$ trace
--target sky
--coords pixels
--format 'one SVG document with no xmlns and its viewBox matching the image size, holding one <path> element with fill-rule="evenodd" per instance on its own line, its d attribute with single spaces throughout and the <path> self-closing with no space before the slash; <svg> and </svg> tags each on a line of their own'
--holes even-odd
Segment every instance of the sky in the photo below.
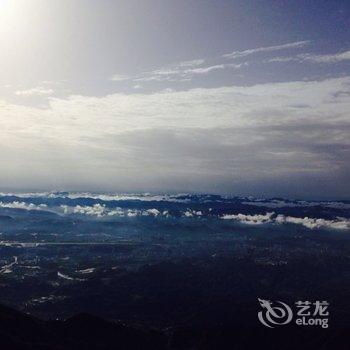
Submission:
<svg viewBox="0 0 350 350">
<path fill-rule="evenodd" d="M 64 190 L 134 192 L 201 192 L 259 196 L 320 199 L 350 199 L 350 1 L 218 0 L 0 0 L 0 189 L 5 190 Z"/>
</svg>

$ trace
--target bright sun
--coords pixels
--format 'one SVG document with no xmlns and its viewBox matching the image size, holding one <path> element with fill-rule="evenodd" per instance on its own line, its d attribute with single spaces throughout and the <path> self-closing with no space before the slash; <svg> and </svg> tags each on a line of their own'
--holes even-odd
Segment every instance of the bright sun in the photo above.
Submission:
<svg viewBox="0 0 350 350">
<path fill-rule="evenodd" d="M 10 34 L 14 31 L 20 30 L 23 23 L 29 15 L 30 6 L 28 1 L 20 0 L 0 0 L 0 29 L 2 33 L 7 32 L 5 33 Z"/>
</svg>

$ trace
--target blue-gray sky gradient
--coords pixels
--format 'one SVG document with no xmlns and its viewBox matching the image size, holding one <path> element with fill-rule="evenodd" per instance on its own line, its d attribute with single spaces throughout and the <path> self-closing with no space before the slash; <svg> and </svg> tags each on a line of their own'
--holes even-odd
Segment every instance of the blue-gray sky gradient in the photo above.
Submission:
<svg viewBox="0 0 350 350">
<path fill-rule="evenodd" d="M 213 1 L 121 0 L 117 1 L 69 0 L 0 0 L 0 165 L 0 188 L 5 189 L 19 189 L 141 191 L 193 191 L 270 196 L 321 198 L 350 198 L 350 115 L 350 5 L 348 1 Z"/>
</svg>

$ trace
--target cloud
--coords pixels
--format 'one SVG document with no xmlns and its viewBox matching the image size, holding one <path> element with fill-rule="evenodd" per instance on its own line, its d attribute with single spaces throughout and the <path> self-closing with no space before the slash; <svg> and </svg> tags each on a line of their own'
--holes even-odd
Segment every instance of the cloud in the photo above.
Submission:
<svg viewBox="0 0 350 350">
<path fill-rule="evenodd" d="M 110 80 L 118 82 L 123 81 L 129 80 L 131 78 L 127 75 L 117 74 L 114 74 L 110 79 Z"/>
<path fill-rule="evenodd" d="M 156 209 L 150 209 L 146 210 L 146 213 L 151 215 L 156 216 L 160 215 L 160 211 Z"/>
<path fill-rule="evenodd" d="M 320 229 L 324 228 L 327 229 L 346 230 L 350 229 L 350 220 L 343 218 L 338 218 L 334 220 L 328 220 L 320 218 L 310 218 L 306 217 L 302 218 L 282 215 L 280 214 L 275 217 L 275 212 L 269 212 L 265 214 L 255 214 L 251 215 L 243 214 L 228 214 L 221 216 L 221 219 L 239 221 L 240 223 L 252 225 L 259 225 L 268 223 L 283 224 L 299 224 L 304 226 L 309 229 Z"/>
<path fill-rule="evenodd" d="M 197 217 L 202 217 L 203 215 L 202 211 L 187 209 L 189 210 L 187 210 L 183 213 L 181 214 L 184 216 L 188 218 Z M 165 214 L 166 216 L 170 216 L 169 215 L 166 211 Z M 163 214 L 164 216 L 164 213 Z"/>
<path fill-rule="evenodd" d="M 90 215 L 94 215 L 98 217 L 101 217 L 105 215 L 106 214 L 106 210 L 105 206 L 98 204 L 96 204 L 92 206 L 82 206 L 78 205 L 73 209 L 73 213 L 77 214 Z"/>
<path fill-rule="evenodd" d="M 339 218 L 336 220 L 329 220 L 318 218 L 310 218 L 306 217 L 302 218 L 287 216 L 279 215 L 275 218 L 275 222 L 281 224 L 287 223 L 298 224 L 302 225 L 310 229 L 320 229 L 324 228 L 329 229 L 346 230 L 350 229 L 350 220 L 343 218 Z"/>
<path fill-rule="evenodd" d="M 207 74 L 215 71 L 227 69 L 239 69 L 250 64 L 248 62 L 244 62 L 236 64 L 221 62 L 214 64 L 204 66 L 205 60 L 203 59 L 196 59 L 194 60 L 181 62 L 175 65 L 169 67 L 157 69 L 152 71 L 143 73 L 139 76 L 133 78 L 134 81 L 151 82 L 153 81 L 158 82 L 173 82 L 190 81 L 194 76 L 199 75 Z M 266 52 L 299 48 L 303 47 L 309 43 L 309 41 L 297 41 L 299 42 L 285 43 L 287 44 L 266 47 L 262 47 L 241 51 L 235 51 L 231 53 L 222 55 L 220 60 L 222 61 L 222 58 L 228 58 L 232 59 L 245 57 L 255 53 Z"/>
<path fill-rule="evenodd" d="M 15 95 L 22 96 L 48 96 L 53 94 L 54 92 L 54 90 L 50 88 L 38 87 L 33 88 L 24 90 L 19 90 L 15 91 Z"/>
<path fill-rule="evenodd" d="M 255 48 L 241 51 L 234 51 L 230 53 L 222 55 L 222 57 L 227 58 L 233 59 L 240 58 L 257 53 L 266 52 L 270 52 L 283 50 L 299 48 L 306 46 L 310 42 L 308 41 L 299 41 L 297 42 L 293 42 L 280 45 L 271 46 Z"/>
<path fill-rule="evenodd" d="M 156 71 L 145 73 L 141 76 L 136 77 L 132 80 L 135 82 L 184 82 L 189 81 L 192 79 L 189 77 L 187 77 L 181 73 L 183 72 L 179 70 L 156 70 Z"/>
<path fill-rule="evenodd" d="M 299 58 L 303 61 L 309 61 L 317 63 L 336 63 L 338 62 L 350 60 L 350 50 L 344 52 L 335 54 L 322 55 L 318 55 L 308 54 L 299 55 Z"/>
<path fill-rule="evenodd" d="M 327 64 L 336 63 L 344 61 L 350 61 L 350 50 L 334 54 L 329 54 L 319 55 L 307 53 L 295 55 L 294 56 L 276 57 L 269 59 L 263 61 L 269 63 L 282 62 L 300 62 L 298 63 L 308 62 L 321 64 L 322 63 Z"/>
<path fill-rule="evenodd" d="M 243 62 L 238 64 L 228 63 L 224 63 L 199 67 L 205 60 L 195 60 L 193 61 L 183 62 L 173 67 L 163 68 L 159 69 L 149 72 L 144 73 L 142 76 L 136 77 L 132 80 L 136 81 L 140 81 L 144 82 L 155 81 L 161 82 L 162 81 L 175 82 L 179 82 L 190 81 L 193 77 L 197 75 L 201 75 L 210 73 L 214 71 L 228 69 L 239 69 L 243 67 L 248 66 L 248 62 Z"/>
<path fill-rule="evenodd" d="M 297 57 L 299 56 L 287 56 L 281 57 L 283 56 L 277 56 L 279 57 L 275 57 L 268 59 L 262 61 L 265 63 L 279 63 L 288 62 L 299 61 L 301 60 Z"/>
<path fill-rule="evenodd" d="M 271 182 L 280 184 L 282 192 L 294 190 L 304 194 L 318 196 L 320 186 L 332 196 L 349 194 L 347 185 L 349 179 L 350 127 L 348 112 L 350 108 L 350 77 L 314 81 L 300 81 L 214 88 L 200 88 L 183 91 L 164 91 L 152 93 L 113 94 L 100 97 L 73 95 L 66 98 L 50 98 L 48 108 L 36 108 L 0 101 L 0 127 L 2 131 L 0 142 L 0 162 L 5 165 L 0 174 L 0 181 L 7 186 L 34 188 L 38 187 L 61 188 L 81 190 L 109 189 L 128 190 L 158 190 L 162 189 L 212 191 L 242 191 L 250 193 L 265 191 L 276 191 L 277 186 Z"/>
<path fill-rule="evenodd" d="M 222 64 L 205 67 L 198 68 L 186 70 L 184 73 L 187 74 L 206 74 L 213 71 L 217 70 L 230 69 L 228 68 L 238 69 L 244 66 L 248 66 L 248 64 L 246 61 L 245 63 L 237 64 Z"/>
<path fill-rule="evenodd" d="M 116 217 L 119 218 L 141 218 L 146 216 L 161 219 L 181 216 L 192 220 L 206 218 L 217 218 L 223 220 L 232 220 L 243 224 L 254 225 L 272 224 L 277 225 L 287 224 L 300 225 L 310 229 L 350 230 L 350 219 L 332 214 L 332 211 L 322 211 L 326 218 L 319 218 L 302 216 L 300 217 L 284 215 L 273 212 L 268 211 L 264 214 L 249 211 L 249 214 L 237 213 L 233 214 L 229 213 L 223 215 L 215 214 L 209 206 L 213 205 L 209 203 L 213 198 L 202 196 L 195 196 L 183 194 L 175 196 L 167 195 L 116 195 L 96 195 L 80 193 L 68 193 L 53 198 L 50 194 L 43 195 L 43 200 L 49 200 L 50 205 L 44 204 L 36 204 L 17 201 L 9 202 L 4 202 L 0 201 L 0 208 L 31 210 L 42 210 L 61 215 L 76 216 L 88 216 L 95 219 Z M 320 206 L 321 204 L 325 208 L 348 209 L 342 202 L 322 202 L 294 201 L 300 209 L 293 212 L 302 214 L 306 212 L 307 208 L 315 205 Z M 213 200 L 218 203 L 223 203 L 223 208 L 232 208 L 237 205 L 237 209 L 242 204 L 250 204 L 242 198 L 217 197 Z M 69 205 L 72 199 L 74 203 L 84 203 L 86 198 L 107 201 L 128 200 L 128 203 L 123 203 L 122 207 L 110 207 L 111 203 L 87 205 L 80 204 L 76 205 Z M 273 200 L 266 199 L 267 204 L 272 203 L 277 205 L 270 207 L 278 208 L 283 207 L 291 201 Z M 151 208 L 147 208 L 150 201 L 161 201 L 161 203 L 155 204 Z M 186 209 L 182 205 L 173 207 L 173 201 L 181 203 L 186 203 Z M 262 202 L 251 197 L 250 202 L 257 203 L 259 207 Z M 68 203 L 57 206 L 55 198 L 60 198 L 59 203 Z M 198 210 L 198 203 L 203 203 L 203 210 Z M 174 212 L 165 209 L 168 208 L 177 208 Z M 23 198 L 29 198 L 27 194 L 23 194 Z M 166 206 L 167 201 L 170 207 Z"/>
<path fill-rule="evenodd" d="M 13 197 L 27 199 L 33 198 L 52 199 L 74 199 L 72 200 L 81 199 L 88 199 L 99 200 L 107 202 L 112 201 L 131 201 L 154 202 L 162 202 L 162 201 L 178 203 L 187 203 L 191 200 L 188 198 L 184 198 L 185 194 L 157 194 L 143 193 L 139 194 L 135 193 L 129 194 L 96 194 L 88 192 L 39 192 L 17 193 L 5 193 L 1 192 L 0 197 Z"/>
<path fill-rule="evenodd" d="M 204 59 L 194 59 L 196 60 L 185 61 L 180 63 L 179 66 L 182 67 L 193 67 L 202 65 L 205 61 Z"/>
<path fill-rule="evenodd" d="M 92 206 L 83 206 L 79 205 L 72 207 L 65 205 L 60 206 L 64 210 L 64 214 L 76 214 L 92 216 L 100 217 L 107 216 L 116 216 L 120 217 L 127 216 L 139 216 L 137 215 L 146 216 L 150 215 L 153 216 L 157 216 L 161 213 L 157 209 L 139 210 L 130 209 L 124 210 L 118 207 L 113 209 L 108 208 L 104 205 L 99 204 L 95 204 Z"/>
<path fill-rule="evenodd" d="M 36 205 L 32 203 L 28 203 L 15 201 L 13 202 L 0 202 L 0 207 L 3 208 L 17 209 L 32 210 L 43 210 L 47 209 L 47 205 L 45 204 Z"/>
<path fill-rule="evenodd" d="M 319 207 L 337 209 L 350 209 L 350 204 L 341 202 L 315 202 L 297 201 L 275 200 L 268 200 L 262 201 L 257 200 L 253 201 L 243 201 L 242 204 L 250 205 L 254 206 L 270 208 L 277 208 L 294 207 L 298 208 L 313 207 Z"/>
<path fill-rule="evenodd" d="M 276 51 L 280 51 L 303 48 L 311 42 L 309 41 L 299 41 L 278 45 L 261 47 L 240 51 L 235 51 L 210 60 L 216 64 L 203 64 L 207 62 L 203 59 L 198 59 L 182 62 L 169 66 L 142 73 L 136 76 L 130 77 L 131 76 L 116 74 L 110 80 L 120 81 L 131 80 L 135 82 L 187 82 L 192 80 L 195 76 L 204 75 L 221 70 L 232 69 L 237 70 L 255 63 L 247 61 L 234 64 L 223 60 L 223 58 L 236 59 L 242 58 L 259 53 L 271 53 Z M 264 59 L 260 62 L 267 63 L 298 62 L 327 63 L 333 63 L 350 60 L 350 51 L 345 51 L 340 53 L 319 55 L 310 53 L 303 53 L 295 55 L 285 56 L 280 56 Z"/>
<path fill-rule="evenodd" d="M 266 215 L 258 214 L 253 215 L 239 214 L 227 214 L 222 216 L 221 219 L 228 220 L 236 220 L 242 223 L 252 225 L 257 225 L 264 224 L 272 222 L 272 216 L 274 215 L 274 211 L 269 213 L 264 214 Z"/>
</svg>

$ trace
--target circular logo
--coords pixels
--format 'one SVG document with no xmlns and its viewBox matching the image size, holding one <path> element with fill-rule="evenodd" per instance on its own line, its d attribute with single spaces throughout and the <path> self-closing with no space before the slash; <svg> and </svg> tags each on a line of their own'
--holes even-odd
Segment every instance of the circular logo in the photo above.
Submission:
<svg viewBox="0 0 350 350">
<path fill-rule="evenodd" d="M 259 302 L 263 310 L 258 313 L 258 317 L 261 323 L 267 327 L 271 328 L 275 325 L 284 325 L 289 323 L 292 319 L 293 313 L 290 307 L 286 304 L 280 301 L 272 302 L 268 300 L 264 300 L 259 298 Z"/>
</svg>

